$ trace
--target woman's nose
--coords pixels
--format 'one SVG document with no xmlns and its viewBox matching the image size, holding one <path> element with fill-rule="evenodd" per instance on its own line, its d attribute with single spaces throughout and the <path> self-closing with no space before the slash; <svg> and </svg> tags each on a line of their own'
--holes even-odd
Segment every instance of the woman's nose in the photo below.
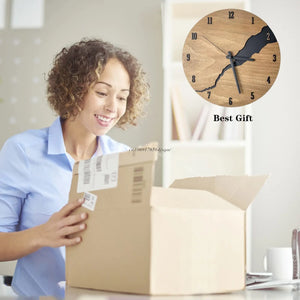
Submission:
<svg viewBox="0 0 300 300">
<path fill-rule="evenodd" d="M 112 96 L 110 96 L 109 98 L 108 96 L 105 106 L 106 110 L 110 111 L 111 112 L 115 112 L 116 110 L 116 97 Z"/>
</svg>

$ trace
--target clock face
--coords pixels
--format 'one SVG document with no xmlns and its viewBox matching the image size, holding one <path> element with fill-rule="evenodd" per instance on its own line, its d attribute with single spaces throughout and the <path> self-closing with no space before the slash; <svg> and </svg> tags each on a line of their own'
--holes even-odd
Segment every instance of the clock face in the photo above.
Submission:
<svg viewBox="0 0 300 300">
<path fill-rule="evenodd" d="M 184 71 L 186 76 L 192 87 L 199 95 L 210 102 L 223 106 L 241 106 L 254 102 L 264 95 L 272 86 L 277 76 L 280 65 L 280 49 L 276 38 L 269 26 L 261 19 L 255 15 L 246 11 L 237 9 L 226 9 L 213 12 L 203 18 L 192 28 L 187 37 L 184 45 L 182 58 Z"/>
</svg>

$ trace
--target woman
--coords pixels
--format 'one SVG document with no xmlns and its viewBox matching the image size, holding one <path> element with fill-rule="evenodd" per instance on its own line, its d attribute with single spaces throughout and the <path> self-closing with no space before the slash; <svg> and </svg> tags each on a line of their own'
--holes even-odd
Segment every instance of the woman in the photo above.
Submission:
<svg viewBox="0 0 300 300">
<path fill-rule="evenodd" d="M 134 57 L 127 52 L 101 40 L 84 40 L 68 48 L 65 48 L 56 56 L 53 67 L 48 76 L 48 101 L 59 116 L 50 127 L 39 130 L 30 130 L 12 137 L 4 145 L 0 153 L 0 261 L 18 260 L 12 284 L 14 290 L 18 295 L 30 296 L 51 295 L 63 298 L 64 290 L 60 288 L 58 283 L 65 280 L 64 246 L 74 246 L 81 242 L 81 238 L 69 238 L 69 234 L 85 231 L 87 214 L 70 214 L 84 203 L 80 200 L 67 204 L 72 175 L 73 164 L 77 161 L 108 153 L 125 151 L 130 148 L 106 136 L 107 132 L 116 125 L 122 127 L 127 123 L 135 125 L 135 121 L 142 113 L 142 106 L 148 98 L 148 87 L 141 66 Z"/>
</svg>

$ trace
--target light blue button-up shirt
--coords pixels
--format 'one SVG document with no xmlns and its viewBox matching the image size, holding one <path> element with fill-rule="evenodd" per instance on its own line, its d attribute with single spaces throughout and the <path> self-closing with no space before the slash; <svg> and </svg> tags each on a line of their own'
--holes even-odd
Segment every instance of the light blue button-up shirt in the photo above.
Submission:
<svg viewBox="0 0 300 300">
<path fill-rule="evenodd" d="M 58 117 L 50 127 L 38 130 L 30 130 L 16 135 L 7 140 L 0 152 L 0 232 L 8 232 L 24 230 L 47 222 L 51 215 L 61 209 L 67 203 L 71 183 L 74 160 L 66 151 L 64 143 L 60 119 Z M 17 294 L 25 296 L 31 296 L 50 295 L 58 297 L 64 297 L 64 289 L 57 284 L 65 279 L 65 247 L 55 248 L 45 247 L 18 260 L 13 280 L 12 287 Z M 130 150 L 128 146 L 117 142 L 104 134 L 98 138 L 98 144 L 103 154 Z M 96 151 L 95 156 L 100 152 Z"/>
</svg>

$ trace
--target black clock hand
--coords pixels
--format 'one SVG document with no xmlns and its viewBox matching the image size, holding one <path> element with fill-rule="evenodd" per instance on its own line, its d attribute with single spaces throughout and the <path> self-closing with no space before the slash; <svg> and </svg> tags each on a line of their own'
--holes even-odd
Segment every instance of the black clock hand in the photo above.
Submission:
<svg viewBox="0 0 300 300">
<path fill-rule="evenodd" d="M 255 61 L 255 59 L 247 57 L 239 56 L 233 56 L 233 60 L 238 60 L 251 61 Z"/>
<path fill-rule="evenodd" d="M 232 53 L 229 51 L 227 56 L 225 57 L 228 58 L 230 60 L 231 68 L 232 68 L 235 80 L 239 94 L 241 93 L 239 84 L 236 72 L 234 63 Z"/>
</svg>

